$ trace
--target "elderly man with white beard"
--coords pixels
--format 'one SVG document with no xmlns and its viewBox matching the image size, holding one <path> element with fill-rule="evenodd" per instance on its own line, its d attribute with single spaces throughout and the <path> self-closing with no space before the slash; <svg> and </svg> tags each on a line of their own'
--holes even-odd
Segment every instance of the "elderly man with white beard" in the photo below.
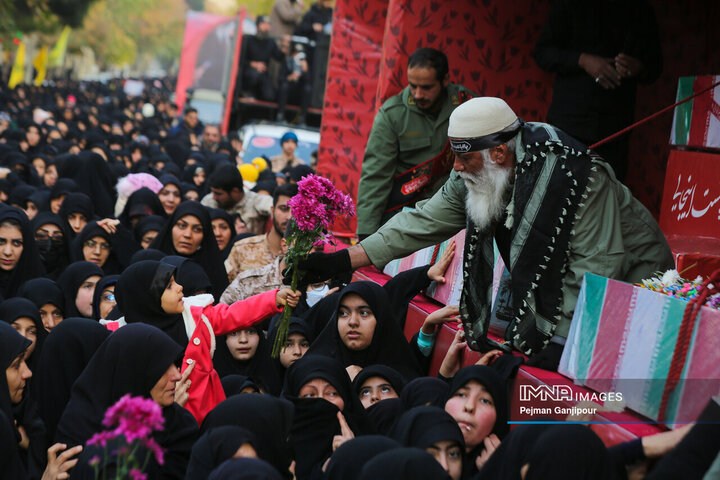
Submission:
<svg viewBox="0 0 720 480">
<path fill-rule="evenodd" d="M 556 370 L 569 329 L 584 272 L 635 283 L 655 272 L 674 267 L 673 257 L 666 241 L 653 217 L 615 177 L 611 168 L 595 153 L 562 131 L 548 124 L 523 122 L 501 98 L 482 97 L 469 100 L 453 111 L 449 121 L 448 136 L 455 155 L 454 171 L 441 190 L 414 210 L 399 213 L 374 234 L 349 249 L 330 254 L 314 253 L 301 266 L 312 280 L 371 264 L 381 268 L 391 260 L 440 242 L 467 228 L 463 267 L 464 282 L 460 310 L 468 345 L 475 350 L 512 347 L 530 356 L 529 364 Z M 497 295 L 507 300 L 504 309 L 512 314 L 501 346 L 486 337 L 490 320 L 494 259 L 494 242 L 509 272 L 508 295 Z"/>
</svg>

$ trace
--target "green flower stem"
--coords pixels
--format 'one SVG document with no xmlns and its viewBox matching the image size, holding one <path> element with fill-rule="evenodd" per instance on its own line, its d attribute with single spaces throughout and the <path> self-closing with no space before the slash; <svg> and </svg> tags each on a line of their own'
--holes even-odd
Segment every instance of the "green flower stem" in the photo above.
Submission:
<svg viewBox="0 0 720 480">
<path fill-rule="evenodd" d="M 271 354 L 272 358 L 278 358 L 280 353 L 284 347 L 288 335 L 290 318 L 293 310 L 293 308 L 286 304 L 284 307 L 278 327 L 278 331 L 276 336 Z M 294 268 L 292 273 L 291 286 L 293 291 L 297 290 L 299 281 L 298 278 L 298 269 Z"/>
</svg>

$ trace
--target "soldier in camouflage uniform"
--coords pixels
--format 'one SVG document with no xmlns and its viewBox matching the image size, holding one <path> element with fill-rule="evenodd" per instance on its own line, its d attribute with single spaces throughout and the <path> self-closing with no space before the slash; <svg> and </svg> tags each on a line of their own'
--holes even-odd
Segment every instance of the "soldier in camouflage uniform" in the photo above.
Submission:
<svg viewBox="0 0 720 480">
<path fill-rule="evenodd" d="M 464 99 L 473 95 L 464 86 L 449 83 L 448 64 L 446 56 L 438 50 L 422 47 L 410 56 L 407 69 L 409 86 L 385 102 L 377 113 L 368 141 L 363 162 L 358 194 L 357 215 L 357 234 L 361 239 L 374 232 L 388 219 L 405 205 L 413 206 L 417 200 L 428 198 L 439 189 L 448 177 L 452 166 L 452 155 L 448 146 L 447 128 L 450 114 Z M 428 162 L 444 153 L 440 162 Z M 428 168 L 418 168 L 421 164 Z"/>
</svg>

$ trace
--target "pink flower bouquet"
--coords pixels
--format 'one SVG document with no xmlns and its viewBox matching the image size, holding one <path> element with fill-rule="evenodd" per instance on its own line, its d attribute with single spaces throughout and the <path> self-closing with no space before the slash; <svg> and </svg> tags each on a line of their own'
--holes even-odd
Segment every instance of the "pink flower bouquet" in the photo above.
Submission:
<svg viewBox="0 0 720 480">
<path fill-rule="evenodd" d="M 321 247 L 330 242 L 331 236 L 326 233 L 338 215 L 355 215 L 354 203 L 350 197 L 336 189 L 329 179 L 316 175 L 309 175 L 298 182 L 298 193 L 288 203 L 292 210 L 292 217 L 289 235 L 286 239 L 289 249 L 286 255 L 285 261 L 288 271 L 292 272 L 291 288 L 296 291 L 302 279 L 303 272 L 298 268 L 298 262 L 306 258 L 314 247 Z M 291 307 L 285 306 L 278 328 L 278 332 L 273 346 L 272 357 L 277 358 L 285 343 L 288 335 L 289 321 L 292 311 Z"/>
<path fill-rule="evenodd" d="M 107 449 L 109 441 L 112 445 L 122 445 L 108 453 L 117 457 L 117 473 L 122 479 L 126 474 L 135 480 L 143 480 L 148 477 L 143 473 L 152 452 L 160 465 L 164 464 L 164 453 L 162 449 L 152 437 L 152 432 L 164 430 L 164 419 L 160 406 L 154 400 L 141 397 L 132 397 L 128 394 L 122 397 L 106 411 L 102 424 L 109 429 L 95 434 L 87 441 L 87 445 L 97 445 L 105 448 L 105 458 L 108 454 Z M 101 461 L 100 457 L 96 456 L 90 459 L 89 463 L 95 470 L 95 477 L 98 479 Z M 140 446 L 148 451 L 142 463 L 135 455 Z M 102 463 L 107 463 L 107 457 Z"/>
</svg>

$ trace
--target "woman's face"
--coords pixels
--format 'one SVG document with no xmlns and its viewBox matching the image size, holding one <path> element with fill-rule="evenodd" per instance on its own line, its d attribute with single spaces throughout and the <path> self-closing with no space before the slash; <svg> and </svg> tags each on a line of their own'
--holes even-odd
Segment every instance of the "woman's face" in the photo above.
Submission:
<svg viewBox="0 0 720 480">
<path fill-rule="evenodd" d="M 176 222 L 172 229 L 172 239 L 175 250 L 181 255 L 193 255 L 199 248 L 203 239 L 204 232 L 202 224 L 198 218 L 193 215 L 185 215 Z"/>
<path fill-rule="evenodd" d="M 432 455 L 448 473 L 453 480 L 460 480 L 462 473 L 462 453 L 461 446 L 456 442 L 449 440 L 445 440 L 436 442 L 426 448 L 426 451 Z"/>
<path fill-rule="evenodd" d="M 36 204 L 32 202 L 28 201 L 24 210 L 26 214 L 28 217 L 28 219 L 32 221 L 34 219 L 38 212 L 38 208 Z"/>
<path fill-rule="evenodd" d="M 58 176 L 57 168 L 54 164 L 50 164 L 52 165 L 47 166 L 45 172 L 43 176 L 43 181 L 46 186 L 51 187 L 56 183 Z M 58 212 L 53 212 L 56 213 Z"/>
<path fill-rule="evenodd" d="M 158 192 L 158 196 L 165 211 L 169 216 L 173 213 L 181 201 L 181 197 L 180 190 L 176 185 L 172 184 L 167 184 Z"/>
<path fill-rule="evenodd" d="M 375 316 L 365 300 L 355 293 L 349 293 L 342 297 L 338 311 L 338 332 L 344 344 L 351 350 L 359 351 L 365 349 L 371 344 L 377 322 Z"/>
<path fill-rule="evenodd" d="M 198 201 L 200 200 L 199 193 L 196 191 L 192 190 L 188 190 L 185 195 L 185 199 L 187 200 L 194 201 Z"/>
<path fill-rule="evenodd" d="M 149 248 L 150 245 L 157 235 L 159 231 L 153 230 L 149 230 L 142 236 L 141 243 L 142 248 L 145 249 Z"/>
<path fill-rule="evenodd" d="M 311 345 L 303 334 L 299 333 L 293 333 L 288 336 L 284 346 L 279 355 L 280 361 L 284 368 L 288 368 L 296 361 L 303 357 Z"/>
<path fill-rule="evenodd" d="M 15 359 L 6 370 L 6 376 L 11 402 L 15 404 L 22 402 L 23 393 L 25 389 L 27 380 L 32 376 L 32 374 L 25 361 L 25 357 L 30 355 L 25 351 Z"/>
<path fill-rule="evenodd" d="M 64 319 L 62 311 L 56 306 L 52 304 L 48 303 L 43 305 L 39 310 L 39 312 L 44 328 L 49 332 L 56 326 Z"/>
<path fill-rule="evenodd" d="M 152 389 L 150 393 L 151 398 L 162 407 L 170 406 L 174 402 L 175 386 L 176 382 L 181 379 L 181 374 L 179 368 L 173 364 L 167 370 L 161 378 L 160 378 Z"/>
<path fill-rule="evenodd" d="M 78 212 L 74 212 L 67 215 L 67 220 L 73 231 L 78 235 L 86 225 L 87 225 L 88 221 L 87 217 L 83 214 Z"/>
<path fill-rule="evenodd" d="M 471 380 L 453 394 L 446 402 L 445 409 L 457 422 L 462 432 L 468 452 L 482 443 L 484 439 L 492 432 L 496 419 L 496 413 L 493 398 L 484 385 L 475 380 Z"/>
<path fill-rule="evenodd" d="M 199 187 L 203 185 L 206 179 L 206 175 L 204 169 L 198 168 L 197 167 L 193 176 L 193 181 L 195 185 Z"/>
<path fill-rule="evenodd" d="M 382 400 L 399 397 L 390 383 L 384 378 L 377 376 L 367 378 L 360 388 L 359 397 L 364 408 L 368 408 L 372 405 Z"/>
<path fill-rule="evenodd" d="M 101 267 L 105 264 L 110 254 L 111 246 L 106 239 L 100 236 L 94 236 L 84 242 L 82 252 L 85 260 L 96 264 Z"/>
<path fill-rule="evenodd" d="M 19 227 L 11 225 L 4 225 L 0 227 L 0 269 L 7 271 L 12 271 L 20 260 L 24 247 L 22 233 Z"/>
<path fill-rule="evenodd" d="M 95 286 L 101 277 L 98 275 L 94 275 L 85 279 L 78 289 L 75 302 L 78 310 L 83 317 L 88 318 L 92 318 L 92 302 Z"/>
<path fill-rule="evenodd" d="M 334 386 L 325 380 L 320 378 L 317 378 L 310 381 L 301 387 L 299 394 L 299 398 L 321 398 L 336 405 L 341 412 L 344 408 L 344 400 Z"/>
<path fill-rule="evenodd" d="M 229 226 L 225 220 L 221 219 L 213 219 L 212 222 L 213 232 L 218 245 L 218 247 L 221 251 L 225 249 L 230 242 L 231 238 L 231 231 Z"/>
<path fill-rule="evenodd" d="M 105 287 L 101 293 L 100 298 L 99 312 L 102 319 L 106 319 L 109 314 L 116 305 L 116 301 L 114 293 L 115 285 L 113 284 Z"/>
<path fill-rule="evenodd" d="M 24 337 L 32 342 L 30 346 L 26 350 L 28 358 L 32 354 L 36 345 L 37 338 L 38 332 L 35 323 L 31 318 L 27 317 L 20 317 L 12 322 L 12 326 Z"/>
<path fill-rule="evenodd" d="M 66 196 L 67 195 L 63 194 L 59 196 L 50 200 L 50 208 L 51 212 L 57 214 L 59 211 Z"/>
<path fill-rule="evenodd" d="M 231 459 L 248 458 L 257 458 L 257 453 L 254 447 L 249 443 L 244 443 L 239 447 L 233 455 Z"/>
<path fill-rule="evenodd" d="M 38 177 L 43 177 L 45 173 L 46 167 L 45 161 L 41 158 L 36 158 L 32 160 L 32 164 L 35 169 L 37 173 Z"/>
<path fill-rule="evenodd" d="M 163 311 L 169 314 L 178 314 L 182 313 L 184 308 L 183 293 L 183 287 L 175 281 L 174 277 L 172 276 L 161 297 L 161 307 Z"/>
<path fill-rule="evenodd" d="M 235 360 L 242 361 L 247 361 L 253 358 L 257 350 L 260 339 L 257 329 L 251 327 L 244 330 L 239 330 L 229 333 L 226 338 L 226 344 L 231 354 Z"/>
</svg>

